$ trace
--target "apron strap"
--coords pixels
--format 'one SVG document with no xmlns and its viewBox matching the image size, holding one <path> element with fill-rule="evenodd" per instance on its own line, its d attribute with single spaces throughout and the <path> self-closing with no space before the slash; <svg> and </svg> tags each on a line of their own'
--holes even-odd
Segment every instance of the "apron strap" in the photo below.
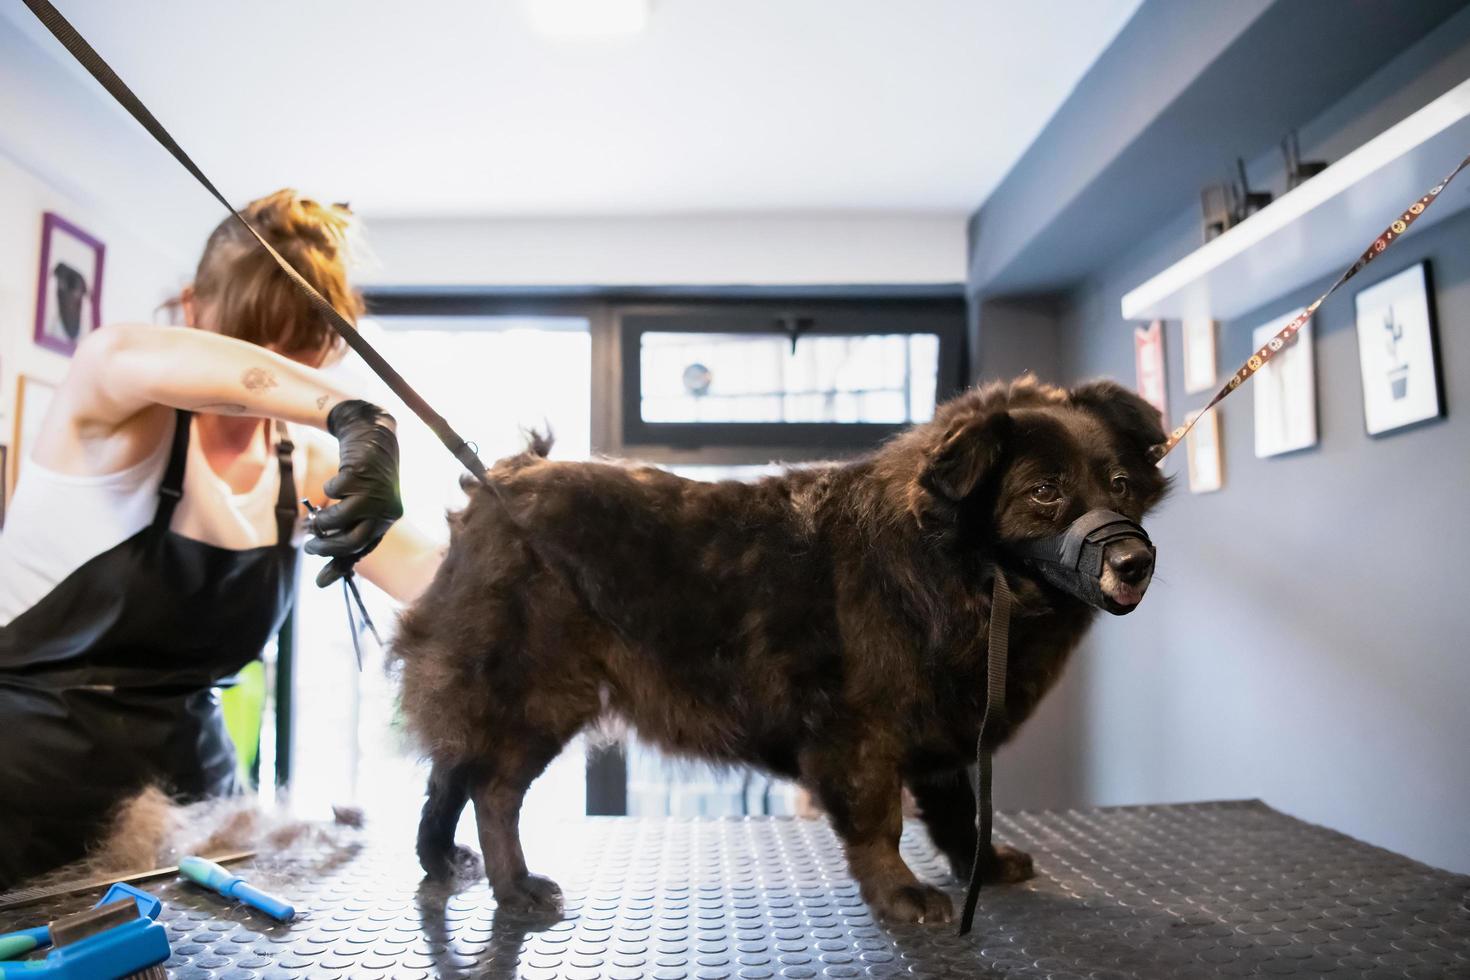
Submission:
<svg viewBox="0 0 1470 980">
<path fill-rule="evenodd" d="M 175 426 L 169 458 L 158 492 L 159 498 L 153 522 L 153 528 L 167 530 L 182 493 L 191 427 L 192 413 L 186 410 L 176 409 Z"/>
<path fill-rule="evenodd" d="M 278 498 L 275 510 L 277 525 L 277 545 L 290 547 L 299 513 L 292 455 L 294 451 L 294 444 L 289 438 L 285 424 L 278 420 L 275 424 L 277 433 L 276 452 L 280 473 Z"/>
</svg>

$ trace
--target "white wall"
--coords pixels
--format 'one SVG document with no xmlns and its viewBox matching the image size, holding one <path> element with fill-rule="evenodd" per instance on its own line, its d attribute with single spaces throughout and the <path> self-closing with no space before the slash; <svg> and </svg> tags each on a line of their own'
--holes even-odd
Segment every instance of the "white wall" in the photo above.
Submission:
<svg viewBox="0 0 1470 980">
<path fill-rule="evenodd" d="M 103 241 L 105 248 L 101 301 L 102 322 L 152 321 L 154 310 L 186 280 L 191 270 L 189 263 L 177 254 L 163 251 L 137 236 L 131 227 L 58 191 L 44 180 L 24 170 L 7 156 L 0 155 L 0 444 L 14 445 L 17 378 L 23 374 L 55 385 L 66 372 L 68 358 L 35 345 L 33 341 L 43 212 L 54 211 Z"/>
<path fill-rule="evenodd" d="M 215 210 L 195 193 L 179 196 L 190 187 L 171 172 L 178 168 L 134 123 L 105 102 L 100 90 L 69 73 L 50 54 L 19 34 L 10 23 L 0 20 L 0 444 L 13 443 L 17 378 L 21 373 L 54 383 L 64 375 L 69 359 L 36 346 L 32 341 L 43 212 L 54 211 L 103 241 L 106 248 L 101 303 L 103 323 L 151 319 L 158 304 L 186 281 Z"/>
<path fill-rule="evenodd" d="M 950 283 L 964 281 L 966 243 L 964 214 L 761 214 L 583 218 L 419 220 L 365 216 L 367 245 L 376 261 L 358 275 L 364 284 L 457 286 L 472 285 L 536 286 L 559 285 L 739 285 Z"/>
<path fill-rule="evenodd" d="M 166 252 L 141 238 L 118 220 L 78 202 L 0 153 L 0 411 L 8 422 L 14 409 L 15 379 L 20 372 L 54 383 L 64 374 L 69 359 L 33 344 L 33 335 L 43 212 L 54 211 L 103 241 L 106 248 L 102 290 L 103 323 L 127 320 L 151 321 L 154 308 L 185 280 L 191 269 L 179 254 Z M 10 443 L 9 425 L 0 428 L 0 441 Z"/>
</svg>

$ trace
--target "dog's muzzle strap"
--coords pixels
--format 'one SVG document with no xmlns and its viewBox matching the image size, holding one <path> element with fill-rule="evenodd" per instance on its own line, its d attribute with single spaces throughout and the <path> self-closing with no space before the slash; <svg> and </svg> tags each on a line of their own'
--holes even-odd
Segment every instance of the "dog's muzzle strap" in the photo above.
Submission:
<svg viewBox="0 0 1470 980">
<path fill-rule="evenodd" d="M 1005 719 L 1005 694 L 1012 595 L 1003 572 L 996 567 L 988 634 L 986 702 L 977 738 L 976 755 L 977 768 L 976 805 L 978 825 L 977 844 L 960 925 L 959 935 L 966 935 L 971 929 L 980 891 L 982 872 L 993 854 L 992 839 L 993 820 L 992 781 L 993 755 L 986 743 L 987 730 L 993 725 L 1003 724 Z"/>
<path fill-rule="evenodd" d="M 1138 524 L 1125 516 L 1106 509 L 1094 509 L 1078 517 L 1059 535 L 1028 542 L 1022 542 L 1011 546 L 1017 555 L 1035 562 L 1049 562 L 1070 571 L 1084 573 L 1094 578 L 1101 577 L 1103 566 L 1104 550 L 1108 544 L 1130 537 L 1141 539 L 1146 545 L 1152 546 L 1148 536 Z"/>
</svg>

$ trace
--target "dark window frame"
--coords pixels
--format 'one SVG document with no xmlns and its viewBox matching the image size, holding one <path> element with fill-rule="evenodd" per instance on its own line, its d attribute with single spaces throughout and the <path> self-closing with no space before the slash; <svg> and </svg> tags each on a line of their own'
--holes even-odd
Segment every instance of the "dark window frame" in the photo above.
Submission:
<svg viewBox="0 0 1470 980">
<path fill-rule="evenodd" d="M 936 401 L 942 401 L 958 387 L 963 331 L 963 313 L 950 317 L 943 310 L 886 303 L 887 309 L 827 303 L 784 304 L 640 306 L 621 309 L 616 316 L 622 368 L 619 377 L 622 417 L 622 446 L 632 448 L 647 446 L 692 450 L 708 447 L 732 448 L 823 449 L 845 453 L 866 449 L 908 427 L 908 423 L 809 422 L 648 422 L 641 417 L 641 339 L 646 333 L 739 334 L 786 337 L 782 325 L 797 321 L 808 324 L 796 343 L 806 338 L 893 335 L 935 335 L 939 344 L 936 381 Z"/>
</svg>

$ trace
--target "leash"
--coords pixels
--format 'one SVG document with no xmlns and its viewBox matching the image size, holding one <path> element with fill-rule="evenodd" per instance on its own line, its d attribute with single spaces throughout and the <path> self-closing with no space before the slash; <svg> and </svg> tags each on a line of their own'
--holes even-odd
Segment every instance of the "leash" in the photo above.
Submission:
<svg viewBox="0 0 1470 980">
<path fill-rule="evenodd" d="M 988 859 L 992 853 L 993 807 L 992 794 L 993 750 L 986 745 L 986 734 L 990 726 L 1003 723 L 1005 718 L 1005 693 L 1012 594 L 1004 574 L 998 566 L 995 570 L 988 638 L 986 704 L 981 720 L 976 746 L 977 778 L 976 791 L 976 807 L 979 824 L 976 849 L 970 875 L 959 931 L 960 937 L 968 934 L 971 930 L 981 887 L 983 859 Z"/>
<path fill-rule="evenodd" d="M 1470 156 L 1466 156 L 1444 179 L 1406 209 L 1400 215 L 1321 296 L 1278 332 L 1251 356 L 1200 412 L 1188 423 L 1175 429 L 1165 442 L 1152 450 L 1152 459 L 1159 462 L 1180 443 L 1201 417 L 1239 387 L 1284 348 L 1329 296 L 1405 234 L 1409 226 L 1431 205 L 1450 182 L 1470 164 Z"/>
<path fill-rule="evenodd" d="M 464 440 L 352 325 L 235 209 L 137 97 L 102 58 L 48 0 L 23 0 L 31 12 L 120 105 L 138 122 L 248 231 L 284 272 L 303 292 L 335 331 L 430 429 L 470 473 L 482 483 L 488 483 L 485 467 L 472 446 Z"/>
</svg>

